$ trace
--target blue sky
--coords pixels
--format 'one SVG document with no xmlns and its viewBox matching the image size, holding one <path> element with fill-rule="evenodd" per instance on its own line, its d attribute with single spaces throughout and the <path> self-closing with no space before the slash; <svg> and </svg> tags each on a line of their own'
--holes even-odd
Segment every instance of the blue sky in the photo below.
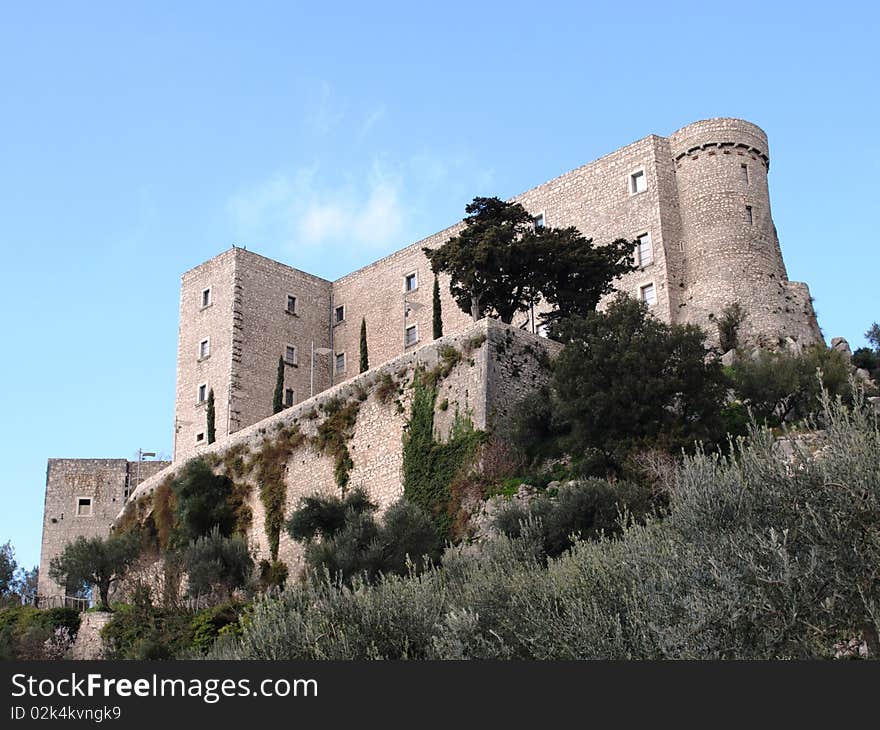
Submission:
<svg viewBox="0 0 880 730">
<path fill-rule="evenodd" d="M 133 457 L 139 447 L 171 453 L 179 274 L 235 243 L 330 279 L 457 221 L 473 195 L 513 195 L 650 133 L 665 135 L 690 122 L 711 116 L 738 116 L 765 128 L 771 141 L 771 199 L 790 279 L 809 282 L 826 337 L 845 335 L 856 348 L 871 322 L 880 319 L 876 211 L 880 97 L 875 49 L 880 17 L 875 3 L 691 3 L 327 3 L 7 3 L 0 18 L 0 246 L 5 313 L 0 374 L 2 385 L 0 542 L 11 539 L 23 564 L 37 563 L 47 457 Z"/>
</svg>

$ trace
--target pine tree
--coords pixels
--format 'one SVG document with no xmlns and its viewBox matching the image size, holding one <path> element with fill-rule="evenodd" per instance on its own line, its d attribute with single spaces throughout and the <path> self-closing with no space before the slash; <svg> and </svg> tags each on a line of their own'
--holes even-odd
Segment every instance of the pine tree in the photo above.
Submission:
<svg viewBox="0 0 880 730">
<path fill-rule="evenodd" d="M 206 415 L 207 419 L 207 443 L 210 444 L 215 441 L 215 398 L 213 389 L 210 388 L 207 401 L 207 411 Z"/>
<path fill-rule="evenodd" d="M 433 338 L 436 339 L 443 336 L 442 314 L 439 284 L 438 276 L 435 273 L 433 288 Z"/>
<path fill-rule="evenodd" d="M 276 383 L 273 401 L 273 414 L 282 411 L 284 407 L 283 402 L 284 377 L 285 371 L 285 366 L 283 357 L 279 357 Z"/>
<path fill-rule="evenodd" d="M 368 354 L 367 335 L 365 319 L 363 317 L 362 320 L 360 335 L 360 372 L 363 373 L 369 369 Z"/>
</svg>

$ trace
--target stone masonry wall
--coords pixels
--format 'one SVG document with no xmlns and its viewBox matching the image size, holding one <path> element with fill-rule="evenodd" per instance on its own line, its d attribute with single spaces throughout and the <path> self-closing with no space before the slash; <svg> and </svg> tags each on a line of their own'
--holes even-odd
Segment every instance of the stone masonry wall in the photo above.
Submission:
<svg viewBox="0 0 880 730">
<path fill-rule="evenodd" d="M 49 565 L 52 558 L 60 554 L 66 545 L 78 537 L 106 537 L 110 532 L 112 523 L 124 504 L 127 491 L 136 491 L 138 475 L 143 482 L 168 466 L 168 462 L 146 461 L 138 463 L 120 459 L 50 459 L 48 463 L 45 495 L 41 552 L 38 583 L 38 592 L 40 596 L 60 595 L 65 591 L 49 577 Z M 80 500 L 90 500 L 88 506 L 78 504 Z"/>
<path fill-rule="evenodd" d="M 766 134 L 751 122 L 724 118 L 699 121 L 664 138 L 652 134 L 513 198 L 550 227 L 574 226 L 598 244 L 649 236 L 650 256 L 644 261 L 632 252 L 639 269 L 616 282 L 616 289 L 639 299 L 653 290 L 652 312 L 665 322 L 698 324 L 717 342 L 717 319 L 728 305 L 739 302 L 749 314 L 740 331 L 745 340 L 773 347 L 790 340 L 802 345 L 822 340 L 806 285 L 788 282 L 770 209 L 767 175 L 769 157 Z M 332 353 L 317 357 L 315 392 L 358 375 L 361 320 L 366 322 L 370 365 L 375 366 L 421 346 L 432 338 L 432 273 L 422 248 L 437 248 L 463 228 L 460 222 L 331 283 L 241 249 L 233 249 L 183 275 L 178 371 L 176 459 L 189 457 L 204 446 L 196 437 L 205 430 L 205 407 L 195 402 L 199 383 L 215 383 L 217 434 L 249 426 L 269 414 L 278 355 L 287 343 L 298 345 L 299 364 L 286 372 L 297 402 L 307 393 L 307 350 L 312 340 Z M 444 333 L 453 334 L 470 326 L 472 320 L 451 300 L 448 277 L 440 278 Z M 216 301 L 207 310 L 196 306 L 202 289 L 215 281 Z M 515 323 L 535 332 L 542 305 L 533 314 L 517 316 Z M 303 298 L 297 317 L 284 312 L 287 292 Z M 211 336 L 211 358 L 198 362 L 195 355 L 201 339 Z M 641 173 L 645 189 L 634 191 L 632 175 Z M 406 328 L 416 327 L 416 341 L 406 344 Z M 406 277 L 415 274 L 416 287 L 407 291 Z"/>
<path fill-rule="evenodd" d="M 486 318 L 464 331 L 427 344 L 333 387 L 320 394 L 205 447 L 200 456 L 221 458 L 232 447 L 254 455 L 266 439 L 272 439 L 285 427 L 296 426 L 308 437 L 314 436 L 324 417 L 322 407 L 334 400 L 360 403 L 353 433 L 347 444 L 353 463 L 348 487 L 363 486 L 383 510 L 403 494 L 402 441 L 410 411 L 413 376 L 417 368 L 431 369 L 443 361 L 443 353 L 454 347 L 460 355 L 459 363 L 439 382 L 435 413 L 435 432 L 439 438 L 446 438 L 456 412 L 470 416 L 476 428 L 488 429 L 508 415 L 515 401 L 543 383 L 546 376 L 544 352 L 555 353 L 558 344 Z M 319 454 L 308 441 L 295 449 L 286 465 L 285 483 L 287 488 L 285 516 L 289 515 L 302 497 L 314 493 L 341 494 L 334 478 L 333 458 Z M 248 503 L 254 513 L 249 540 L 259 558 L 269 557 L 268 539 L 263 528 L 265 513 L 256 482 L 247 477 L 252 486 Z M 301 564 L 301 547 L 282 532 L 278 556 L 296 570 Z M 131 499 L 149 495 L 160 483 L 185 465 L 180 461 L 143 483 Z M 394 386 L 388 398 L 380 399 L 380 387 L 387 378 L 393 378 Z"/>
</svg>

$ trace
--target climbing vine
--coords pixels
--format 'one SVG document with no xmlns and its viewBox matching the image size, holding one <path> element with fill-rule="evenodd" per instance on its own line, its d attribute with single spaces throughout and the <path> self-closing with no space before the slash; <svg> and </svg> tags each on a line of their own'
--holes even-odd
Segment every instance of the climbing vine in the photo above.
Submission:
<svg viewBox="0 0 880 730">
<path fill-rule="evenodd" d="M 340 398 L 334 398 L 322 406 L 327 418 L 318 426 L 316 435 L 311 439 L 315 449 L 321 454 L 331 456 L 334 460 L 334 475 L 337 485 L 344 490 L 347 486 L 353 463 L 347 444 L 352 436 L 360 406 L 360 401 L 356 399 L 345 404 Z"/>
<path fill-rule="evenodd" d="M 478 444 L 485 440 L 487 434 L 474 428 L 469 417 L 457 415 L 447 442 L 439 442 L 433 437 L 434 407 L 437 395 L 436 376 L 432 371 L 418 371 L 414 379 L 411 412 L 411 416 L 403 437 L 404 496 L 431 514 L 441 535 L 447 538 L 452 523 L 447 509 L 450 496 L 450 486 L 457 474 L 469 464 Z"/>
<path fill-rule="evenodd" d="M 286 497 L 286 486 L 284 478 L 287 463 L 294 450 L 304 442 L 305 438 L 298 426 L 290 426 L 281 429 L 274 439 L 265 439 L 259 451 L 253 456 L 253 465 L 256 469 L 256 476 L 259 487 L 259 495 L 265 511 L 264 527 L 269 543 L 270 553 L 273 561 L 277 560 L 281 529 L 284 521 L 284 508 Z"/>
</svg>

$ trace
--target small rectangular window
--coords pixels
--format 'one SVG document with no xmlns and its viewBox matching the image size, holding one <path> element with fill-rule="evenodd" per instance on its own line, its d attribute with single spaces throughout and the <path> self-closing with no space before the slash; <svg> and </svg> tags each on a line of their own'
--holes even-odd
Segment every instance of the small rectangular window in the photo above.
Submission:
<svg viewBox="0 0 880 730">
<path fill-rule="evenodd" d="M 751 206 L 745 206 L 745 219 L 747 224 L 752 225 L 753 223 L 753 212 Z"/>
<path fill-rule="evenodd" d="M 87 516 L 92 514 L 92 502 L 91 498 L 78 498 L 77 503 L 77 516 Z"/>
<path fill-rule="evenodd" d="M 654 305 L 656 302 L 656 293 L 654 284 L 652 283 L 641 287 L 640 290 L 640 299 L 646 303 L 649 307 Z"/>
<path fill-rule="evenodd" d="M 747 164 L 741 164 L 740 168 L 741 170 L 741 179 L 745 184 L 749 184 L 749 173 Z"/>
<path fill-rule="evenodd" d="M 205 438 L 205 432 L 201 432 L 196 434 L 196 442 L 199 443 L 203 442 Z"/>
<path fill-rule="evenodd" d="M 543 213 L 541 213 L 534 217 L 534 226 L 535 230 L 543 229 L 545 225 L 545 217 Z"/>
<path fill-rule="evenodd" d="M 337 353 L 335 356 L 335 373 L 338 374 L 344 373 L 346 368 L 346 362 L 345 353 Z"/>
<path fill-rule="evenodd" d="M 197 399 L 197 403 L 202 403 L 206 402 L 207 398 L 207 384 L 202 384 L 198 386 Z"/>
<path fill-rule="evenodd" d="M 287 295 L 286 306 L 286 311 L 291 314 L 296 314 L 297 308 L 297 298 L 292 295 Z"/>
<path fill-rule="evenodd" d="M 205 339 L 200 342 L 199 349 L 199 359 L 203 359 L 207 358 L 210 354 L 210 344 L 209 339 Z"/>
<path fill-rule="evenodd" d="M 418 343 L 418 329 L 417 325 L 412 325 L 405 328 L 405 345 L 408 346 Z"/>
<path fill-rule="evenodd" d="M 334 313 L 334 322 L 339 323 L 343 322 L 345 318 L 345 305 L 340 305 L 335 308 Z"/>
<path fill-rule="evenodd" d="M 631 174 L 630 179 L 630 193 L 633 194 L 644 192 L 647 188 L 647 182 L 644 170 L 639 170 Z"/>
<path fill-rule="evenodd" d="M 294 405 L 294 390 L 289 388 L 285 389 L 284 400 L 285 407 L 290 407 Z"/>
<path fill-rule="evenodd" d="M 409 292 L 414 290 L 418 288 L 418 284 L 417 273 L 413 272 L 405 276 L 405 291 Z"/>
<path fill-rule="evenodd" d="M 201 296 L 201 307 L 203 308 L 209 306 L 211 303 L 211 289 L 207 288 L 202 291 Z"/>
<path fill-rule="evenodd" d="M 292 345 L 286 345 L 285 350 L 285 354 L 284 358 L 286 363 L 294 365 L 297 364 L 297 350 L 296 346 Z"/>
<path fill-rule="evenodd" d="M 650 235 L 648 232 L 637 237 L 637 266 L 644 267 L 652 263 L 653 263 L 653 249 Z"/>
</svg>

